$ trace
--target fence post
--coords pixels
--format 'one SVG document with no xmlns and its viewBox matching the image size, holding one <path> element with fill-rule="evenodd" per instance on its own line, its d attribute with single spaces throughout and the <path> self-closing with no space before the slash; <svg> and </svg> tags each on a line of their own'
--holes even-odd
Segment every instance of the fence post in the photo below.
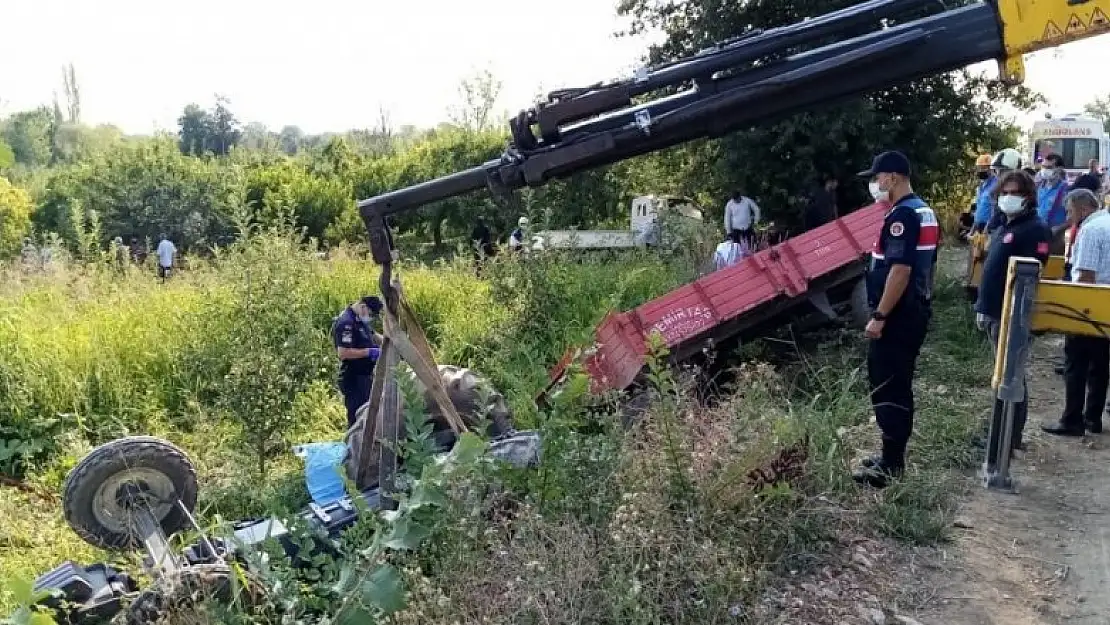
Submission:
<svg viewBox="0 0 1110 625">
<path fill-rule="evenodd" d="M 981 472 L 984 488 L 1016 492 L 1016 486 L 1010 474 L 1010 455 L 1015 405 L 1025 400 L 1024 377 L 1030 344 L 1031 325 L 1037 285 L 1042 266 L 1036 259 L 1017 257 L 1010 258 L 992 382 L 992 387 L 998 400 L 992 414 L 985 461 Z"/>
</svg>

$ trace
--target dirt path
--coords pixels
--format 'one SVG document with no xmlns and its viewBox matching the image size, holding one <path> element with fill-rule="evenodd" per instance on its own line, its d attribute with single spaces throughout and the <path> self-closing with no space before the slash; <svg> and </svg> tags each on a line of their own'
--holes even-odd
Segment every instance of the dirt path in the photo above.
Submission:
<svg viewBox="0 0 1110 625">
<path fill-rule="evenodd" d="M 1059 418 L 1063 400 L 1063 379 L 1053 372 L 1054 361 L 1062 351 L 1062 338 L 1048 337 L 1038 340 L 1030 372 L 1031 410 L 1027 430 L 1028 452 L 1013 465 L 1019 491 L 1016 495 L 988 491 L 976 485 L 960 513 L 957 541 L 945 549 L 932 551 L 909 565 L 903 584 L 923 582 L 928 591 L 921 596 L 914 617 L 924 625 L 1110 625 L 1110 434 L 1082 439 L 1061 439 L 1041 433 L 1039 424 Z"/>
</svg>

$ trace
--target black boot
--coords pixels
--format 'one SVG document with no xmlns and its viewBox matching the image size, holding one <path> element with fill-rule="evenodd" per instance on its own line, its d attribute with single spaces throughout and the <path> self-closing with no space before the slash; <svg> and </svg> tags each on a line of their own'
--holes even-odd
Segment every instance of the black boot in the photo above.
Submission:
<svg viewBox="0 0 1110 625">
<path fill-rule="evenodd" d="M 1046 433 L 1062 436 L 1073 437 L 1083 437 L 1085 434 L 1085 429 L 1082 425 L 1077 427 L 1061 421 L 1055 423 L 1042 425 L 1041 428 Z"/>
<path fill-rule="evenodd" d="M 858 483 L 876 488 L 884 488 L 889 485 L 890 481 L 902 475 L 904 466 L 905 444 L 896 442 L 884 436 L 882 453 L 865 460 L 862 467 L 853 474 L 853 479 Z"/>
<path fill-rule="evenodd" d="M 895 479 L 899 478 L 903 473 L 904 469 L 900 466 L 888 466 L 880 462 L 869 467 L 862 467 L 853 473 L 853 480 L 859 484 L 868 486 L 879 489 L 885 488 Z"/>
</svg>

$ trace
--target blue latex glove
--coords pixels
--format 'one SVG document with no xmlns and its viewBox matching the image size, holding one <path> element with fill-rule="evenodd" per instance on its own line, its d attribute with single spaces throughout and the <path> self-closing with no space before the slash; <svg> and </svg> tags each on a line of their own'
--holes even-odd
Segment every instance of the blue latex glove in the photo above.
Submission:
<svg viewBox="0 0 1110 625">
<path fill-rule="evenodd" d="M 369 350 L 369 358 L 375 361 L 379 358 L 381 350 L 379 347 L 371 347 Z"/>
</svg>

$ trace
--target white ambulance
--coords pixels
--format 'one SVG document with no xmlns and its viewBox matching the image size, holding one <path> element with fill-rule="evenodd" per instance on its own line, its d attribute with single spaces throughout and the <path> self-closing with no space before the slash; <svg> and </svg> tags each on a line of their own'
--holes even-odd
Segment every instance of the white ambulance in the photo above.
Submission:
<svg viewBox="0 0 1110 625">
<path fill-rule="evenodd" d="M 1054 119 L 1050 115 L 1046 115 L 1046 119 L 1034 123 L 1030 137 L 1029 152 L 1033 159 L 1033 163 L 1040 163 L 1043 158 L 1052 153 L 1061 155 L 1070 180 L 1088 171 L 1091 159 L 1098 161 L 1100 170 L 1110 164 L 1110 136 L 1105 131 L 1102 121 L 1092 117 L 1074 114 Z"/>
</svg>

